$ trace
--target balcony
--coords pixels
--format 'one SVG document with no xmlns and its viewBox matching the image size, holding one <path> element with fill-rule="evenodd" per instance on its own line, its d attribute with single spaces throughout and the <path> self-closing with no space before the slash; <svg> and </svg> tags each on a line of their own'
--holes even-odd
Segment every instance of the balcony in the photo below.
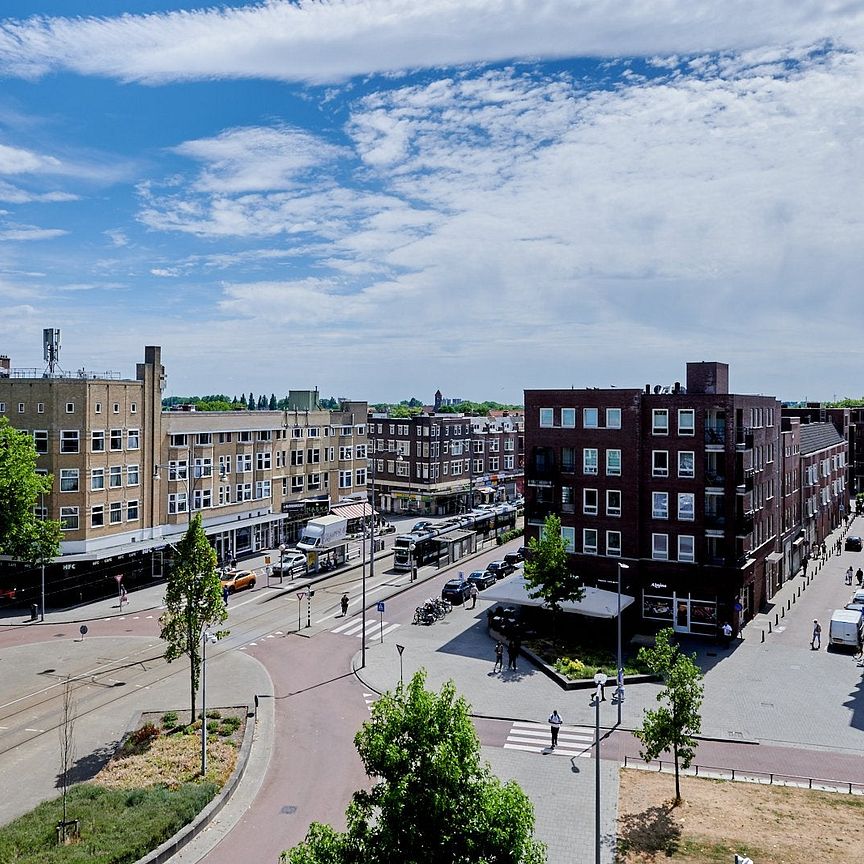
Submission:
<svg viewBox="0 0 864 864">
<path fill-rule="evenodd" d="M 706 449 L 717 449 L 721 450 L 725 448 L 726 429 L 725 424 L 714 424 L 710 425 L 706 424 L 704 428 L 704 441 Z"/>
<path fill-rule="evenodd" d="M 736 482 L 736 493 L 739 495 L 743 495 L 753 491 L 754 485 L 753 475 L 746 475 L 742 477 L 739 476 Z"/>
<path fill-rule="evenodd" d="M 714 471 L 705 471 L 705 487 L 725 488 L 725 483 L 726 479 L 725 474 Z"/>
<path fill-rule="evenodd" d="M 739 451 L 752 450 L 754 443 L 753 431 L 748 427 L 741 427 L 736 432 L 736 447 Z"/>
<path fill-rule="evenodd" d="M 726 524 L 726 516 L 724 513 L 706 512 L 703 519 L 705 528 L 712 530 L 722 530 Z"/>
<path fill-rule="evenodd" d="M 752 533 L 754 529 L 754 519 L 752 515 L 746 514 L 738 516 L 735 523 L 735 532 L 737 537 L 745 537 Z"/>
</svg>

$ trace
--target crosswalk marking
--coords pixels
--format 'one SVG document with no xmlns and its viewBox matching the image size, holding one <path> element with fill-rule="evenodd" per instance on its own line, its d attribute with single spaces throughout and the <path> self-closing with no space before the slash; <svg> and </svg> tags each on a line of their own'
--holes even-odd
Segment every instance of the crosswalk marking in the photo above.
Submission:
<svg viewBox="0 0 864 864">
<path fill-rule="evenodd" d="M 374 619 L 366 619 L 366 633 L 367 639 L 371 640 L 388 634 L 401 626 L 399 623 L 390 623 L 386 621 L 382 622 Z M 363 625 L 363 619 L 346 622 L 331 630 L 330 632 L 337 633 L 358 638 L 362 638 Z"/>
<path fill-rule="evenodd" d="M 521 721 L 516 721 L 512 725 L 503 748 L 538 753 L 549 753 L 571 757 L 590 758 L 592 754 L 594 737 L 593 731 L 586 727 L 561 726 L 555 751 L 551 749 L 550 727 L 546 724 Z"/>
</svg>

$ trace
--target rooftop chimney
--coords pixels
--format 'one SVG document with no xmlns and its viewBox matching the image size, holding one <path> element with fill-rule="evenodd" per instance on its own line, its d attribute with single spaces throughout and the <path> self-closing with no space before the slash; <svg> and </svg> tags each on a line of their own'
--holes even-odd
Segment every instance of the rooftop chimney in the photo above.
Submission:
<svg viewBox="0 0 864 864">
<path fill-rule="evenodd" d="M 728 375 L 728 364 L 716 362 L 687 362 L 687 392 L 691 394 L 729 394 Z"/>
</svg>

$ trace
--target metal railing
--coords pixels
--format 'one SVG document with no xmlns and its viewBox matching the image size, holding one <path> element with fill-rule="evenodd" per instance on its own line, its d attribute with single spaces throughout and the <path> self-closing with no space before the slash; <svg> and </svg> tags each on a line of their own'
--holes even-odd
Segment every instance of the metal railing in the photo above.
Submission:
<svg viewBox="0 0 864 864">
<path fill-rule="evenodd" d="M 864 795 L 864 782 L 819 778 L 813 778 L 782 772 L 769 772 L 750 769 L 732 768 L 693 764 L 687 769 L 681 769 L 680 773 L 685 776 L 705 777 L 712 779 L 728 779 L 734 781 L 790 786 L 827 791 L 835 791 L 850 794 Z M 625 755 L 623 767 L 639 768 L 645 771 L 657 765 L 657 772 L 674 772 L 674 761 L 657 759 L 647 762 L 641 758 Z"/>
</svg>

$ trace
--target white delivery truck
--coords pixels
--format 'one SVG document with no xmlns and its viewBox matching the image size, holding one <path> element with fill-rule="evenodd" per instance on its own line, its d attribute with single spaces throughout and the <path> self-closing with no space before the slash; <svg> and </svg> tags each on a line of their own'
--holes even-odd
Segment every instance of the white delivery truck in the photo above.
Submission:
<svg viewBox="0 0 864 864">
<path fill-rule="evenodd" d="M 858 649 L 862 642 L 862 632 L 864 628 L 862 613 L 856 610 L 841 609 L 835 610 L 831 617 L 829 628 L 829 645 L 847 646 Z"/>
<path fill-rule="evenodd" d="M 334 515 L 327 515 L 310 520 L 303 529 L 301 537 L 296 545 L 298 550 L 319 552 L 332 547 L 346 544 L 348 518 Z"/>
</svg>

